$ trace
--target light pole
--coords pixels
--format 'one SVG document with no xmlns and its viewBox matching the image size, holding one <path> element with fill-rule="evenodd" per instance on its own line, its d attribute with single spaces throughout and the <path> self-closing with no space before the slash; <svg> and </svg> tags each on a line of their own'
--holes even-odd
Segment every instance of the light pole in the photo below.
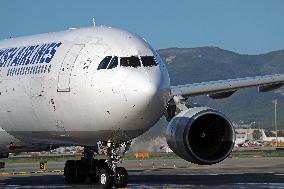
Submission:
<svg viewBox="0 0 284 189">
<path fill-rule="evenodd" d="M 276 99 L 272 101 L 274 105 L 274 122 L 276 133 L 276 148 L 278 145 L 278 134 L 277 130 L 278 132 L 277 125 L 277 99 Z"/>
</svg>

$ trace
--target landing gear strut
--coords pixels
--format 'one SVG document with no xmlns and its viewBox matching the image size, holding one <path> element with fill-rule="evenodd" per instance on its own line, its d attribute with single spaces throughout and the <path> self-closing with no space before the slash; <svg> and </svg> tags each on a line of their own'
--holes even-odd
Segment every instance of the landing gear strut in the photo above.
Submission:
<svg viewBox="0 0 284 189">
<path fill-rule="evenodd" d="M 97 183 L 103 188 L 112 188 L 114 184 L 114 186 L 118 188 L 126 187 L 128 183 L 128 175 L 126 169 L 122 167 L 117 167 L 117 164 L 121 162 L 122 157 L 125 153 L 129 149 L 131 142 L 126 142 L 118 144 L 115 144 L 109 141 L 107 142 L 100 142 L 97 149 L 93 148 L 85 147 L 84 150 L 83 157 L 79 160 L 68 160 L 65 164 L 64 171 L 64 175 L 66 183 L 83 183 L 88 179 L 93 182 Z M 108 156 L 108 159 L 94 159 L 94 154 L 95 150 L 99 154 L 103 154 Z"/>
</svg>

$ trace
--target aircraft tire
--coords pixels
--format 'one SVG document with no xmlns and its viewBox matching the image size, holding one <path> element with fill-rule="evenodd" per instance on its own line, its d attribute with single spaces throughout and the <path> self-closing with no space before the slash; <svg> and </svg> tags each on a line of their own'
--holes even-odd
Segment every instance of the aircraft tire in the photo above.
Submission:
<svg viewBox="0 0 284 189">
<path fill-rule="evenodd" d="M 115 185 L 118 188 L 125 188 L 127 186 L 128 182 L 128 175 L 127 170 L 123 167 L 117 167 L 116 171 L 117 177 L 116 177 L 117 179 Z"/>
<path fill-rule="evenodd" d="M 8 158 L 9 157 L 9 153 L 0 153 L 0 158 Z"/>
<path fill-rule="evenodd" d="M 82 160 L 76 160 L 75 163 L 75 182 L 78 183 L 83 183 L 86 179 L 88 170 L 87 169 L 87 168 Z"/>
<path fill-rule="evenodd" d="M 113 181 L 114 181 L 113 178 L 113 173 L 110 169 L 106 167 L 102 167 L 101 169 L 100 167 L 98 178 L 99 176 L 99 184 L 102 189 L 108 189 L 112 188 L 113 184 L 114 184 Z"/>
<path fill-rule="evenodd" d="M 67 160 L 65 164 L 64 171 L 64 178 L 66 183 L 70 184 L 75 182 L 75 173 L 74 175 L 75 171 L 74 173 L 75 165 L 75 161 L 73 160 Z"/>
</svg>

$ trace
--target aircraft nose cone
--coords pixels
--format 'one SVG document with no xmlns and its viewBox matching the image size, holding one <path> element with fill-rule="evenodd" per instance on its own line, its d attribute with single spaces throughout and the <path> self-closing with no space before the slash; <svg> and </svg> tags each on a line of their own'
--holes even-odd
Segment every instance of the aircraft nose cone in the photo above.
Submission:
<svg viewBox="0 0 284 189">
<path fill-rule="evenodd" d="M 154 97 L 158 95 L 159 91 L 159 86 L 156 84 L 148 80 L 145 80 L 139 84 L 140 90 L 140 94 L 142 98 L 147 98 L 152 99 Z"/>
<path fill-rule="evenodd" d="M 139 74 L 132 76 L 127 79 L 127 84 L 128 88 L 126 89 L 126 93 L 130 96 L 131 96 L 137 100 L 145 101 L 150 100 L 158 95 L 159 91 L 159 82 L 155 81 L 147 75 L 145 74 Z"/>
<path fill-rule="evenodd" d="M 142 118 L 142 117 L 146 119 L 147 116 L 154 117 L 156 117 L 156 120 L 160 118 L 164 109 L 163 95 L 164 91 L 161 88 L 161 82 L 159 78 L 152 77 L 152 76 L 148 74 L 144 73 L 137 74 L 130 76 L 126 82 L 128 83 L 127 88 L 125 92 L 125 94 L 128 100 L 129 105 L 135 106 L 134 110 L 135 110 L 138 115 Z"/>
</svg>

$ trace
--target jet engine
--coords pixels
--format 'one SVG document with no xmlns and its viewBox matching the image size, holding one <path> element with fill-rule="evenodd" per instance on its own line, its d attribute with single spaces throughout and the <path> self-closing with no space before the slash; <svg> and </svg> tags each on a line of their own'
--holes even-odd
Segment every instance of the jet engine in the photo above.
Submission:
<svg viewBox="0 0 284 189">
<path fill-rule="evenodd" d="M 167 142 L 169 146 L 173 151 L 175 153 L 185 160 L 196 164 L 207 165 L 214 164 L 219 162 L 225 159 L 231 152 L 234 146 L 235 136 L 234 128 L 229 120 L 221 113 L 213 109 L 206 107 L 195 107 L 181 112 L 173 118 L 170 122 L 167 127 L 166 134 Z"/>
<path fill-rule="evenodd" d="M 9 155 L 9 153 L 31 152 L 48 151 L 52 149 L 57 148 L 57 146 L 43 145 L 38 145 L 28 144 L 21 141 L 10 134 L 4 130 L 0 127 L 0 159 L 3 158 L 7 158 Z"/>
</svg>

